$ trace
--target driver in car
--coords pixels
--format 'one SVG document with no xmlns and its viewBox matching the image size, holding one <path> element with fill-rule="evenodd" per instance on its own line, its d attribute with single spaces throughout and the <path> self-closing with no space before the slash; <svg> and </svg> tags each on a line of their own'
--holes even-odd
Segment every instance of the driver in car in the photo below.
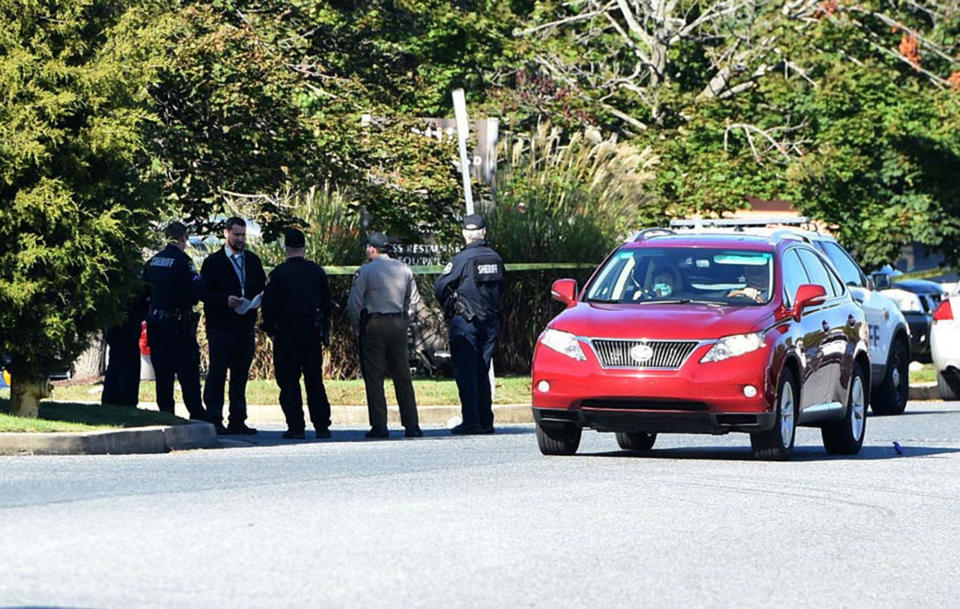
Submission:
<svg viewBox="0 0 960 609">
<path fill-rule="evenodd" d="M 760 303 L 765 302 L 768 296 L 767 292 L 769 285 L 768 265 L 745 265 L 744 270 L 744 274 L 741 280 L 745 283 L 744 287 L 731 290 L 727 295 L 728 298 L 745 297 Z"/>
<path fill-rule="evenodd" d="M 652 291 L 655 297 L 660 298 L 666 298 L 674 294 L 679 288 L 679 280 L 678 273 L 674 268 L 667 266 L 658 266 L 654 271 L 652 279 Z"/>
</svg>

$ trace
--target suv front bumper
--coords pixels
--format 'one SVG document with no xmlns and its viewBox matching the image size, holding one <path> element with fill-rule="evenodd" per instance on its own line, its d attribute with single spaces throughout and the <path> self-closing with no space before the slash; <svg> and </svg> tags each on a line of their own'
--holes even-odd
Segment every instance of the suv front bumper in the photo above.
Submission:
<svg viewBox="0 0 960 609">
<path fill-rule="evenodd" d="M 723 434 L 733 431 L 752 432 L 771 430 L 776 421 L 776 414 L 772 412 L 735 412 L 729 413 L 601 408 L 557 409 L 532 407 L 533 417 L 538 424 L 574 423 L 581 427 L 587 427 L 600 431 L 627 432 Z"/>
</svg>

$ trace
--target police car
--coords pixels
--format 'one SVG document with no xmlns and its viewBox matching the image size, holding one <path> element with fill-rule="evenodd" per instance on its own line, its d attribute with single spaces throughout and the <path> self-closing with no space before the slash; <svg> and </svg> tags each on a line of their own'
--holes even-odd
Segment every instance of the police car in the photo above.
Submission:
<svg viewBox="0 0 960 609">
<path fill-rule="evenodd" d="M 868 325 L 871 366 L 871 408 L 876 415 L 896 415 L 904 412 L 909 394 L 910 333 L 904 315 L 893 300 L 877 291 L 851 255 L 832 236 L 802 228 L 810 224 L 806 218 L 794 218 L 758 220 L 744 219 L 704 220 L 679 220 L 671 222 L 671 228 L 677 230 L 712 230 L 723 229 L 760 234 L 770 233 L 776 230 L 788 230 L 823 253 L 849 288 L 854 300 L 863 308 Z"/>
</svg>

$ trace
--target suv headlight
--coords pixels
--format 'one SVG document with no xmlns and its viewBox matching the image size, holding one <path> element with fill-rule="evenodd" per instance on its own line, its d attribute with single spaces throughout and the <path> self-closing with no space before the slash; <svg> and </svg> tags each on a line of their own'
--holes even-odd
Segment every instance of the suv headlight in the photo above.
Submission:
<svg viewBox="0 0 960 609">
<path fill-rule="evenodd" d="M 545 346 L 576 360 L 585 361 L 586 358 L 575 335 L 571 333 L 547 328 L 540 338 L 540 342 Z"/>
<path fill-rule="evenodd" d="M 923 309 L 918 295 L 904 290 L 895 289 L 885 290 L 881 293 L 891 298 L 902 312 L 922 312 Z"/>
<path fill-rule="evenodd" d="M 700 361 L 704 363 L 721 361 L 757 350 L 764 346 L 764 339 L 761 333 L 746 334 L 729 336 L 719 339 Z"/>
</svg>

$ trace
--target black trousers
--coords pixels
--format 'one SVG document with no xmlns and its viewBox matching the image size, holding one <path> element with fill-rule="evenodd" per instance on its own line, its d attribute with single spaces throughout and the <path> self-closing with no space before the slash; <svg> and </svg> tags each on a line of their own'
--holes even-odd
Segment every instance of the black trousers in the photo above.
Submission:
<svg viewBox="0 0 960 609">
<path fill-rule="evenodd" d="M 199 349 L 193 332 L 185 332 L 177 321 L 166 319 L 160 319 L 152 315 L 147 320 L 148 343 L 151 351 L 151 358 L 156 380 L 156 398 L 160 411 L 175 413 L 174 382 L 175 377 L 179 380 L 184 402 L 191 417 L 201 419 L 206 418 L 201 400 L 199 369 Z"/>
<path fill-rule="evenodd" d="M 140 369 L 141 364 L 139 343 L 140 329 L 139 324 L 130 324 L 130 327 L 119 327 L 108 330 L 105 335 L 105 341 L 109 348 L 109 360 L 105 375 L 103 390 L 100 403 L 136 407 L 139 401 Z"/>
<path fill-rule="evenodd" d="M 450 328 L 450 341 L 455 377 L 462 406 L 463 425 L 489 427 L 493 425 L 493 414 L 489 372 L 494 346 L 498 335 L 499 319 L 467 321 L 464 317 L 457 315 L 452 318 Z"/>
<path fill-rule="evenodd" d="M 274 337 L 274 364 L 276 380 L 280 390 L 279 400 L 289 431 L 304 432 L 305 426 L 300 380 L 302 374 L 307 396 L 307 403 L 311 421 L 315 429 L 326 429 L 331 425 L 330 417 L 331 407 L 323 384 L 322 359 L 322 338 L 320 333 L 311 328 L 303 328 L 301 332 L 294 328 L 280 330 Z"/>
<path fill-rule="evenodd" d="M 368 406 L 368 413 L 371 427 L 387 427 L 387 408 L 383 384 L 385 377 L 388 373 L 393 380 L 396 398 L 399 406 L 402 425 L 409 430 L 419 426 L 416 402 L 408 360 L 407 335 L 407 322 L 402 316 L 385 316 L 369 318 L 362 334 L 360 347 L 362 369 Z"/>
<path fill-rule="evenodd" d="M 245 390 L 255 351 L 255 343 L 254 328 L 246 330 L 234 331 L 227 331 L 208 329 L 208 337 L 210 359 L 208 372 L 204 385 L 203 399 L 210 422 L 222 424 L 224 401 L 224 387 L 228 369 L 230 373 L 229 386 L 229 425 L 242 425 L 247 417 Z"/>
</svg>

